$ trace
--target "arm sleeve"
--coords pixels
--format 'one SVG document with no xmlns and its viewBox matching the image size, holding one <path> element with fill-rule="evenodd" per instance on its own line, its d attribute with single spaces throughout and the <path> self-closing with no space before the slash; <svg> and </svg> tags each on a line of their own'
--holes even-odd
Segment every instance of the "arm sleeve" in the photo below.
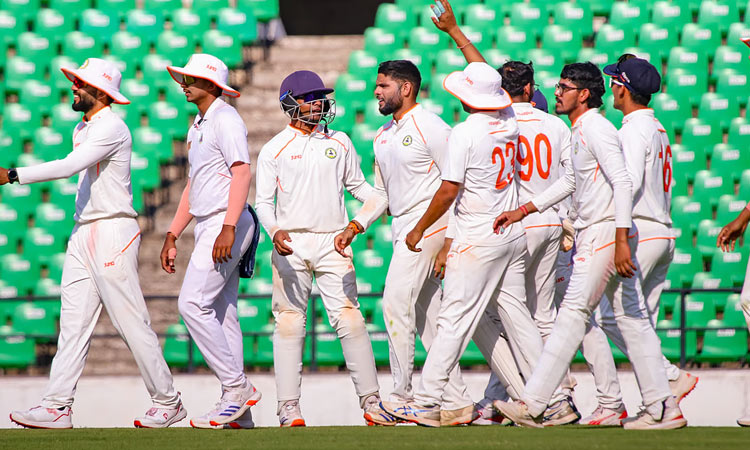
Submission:
<svg viewBox="0 0 750 450">
<path fill-rule="evenodd" d="M 100 128 L 92 128 L 85 140 L 63 159 L 52 161 L 29 167 L 17 168 L 19 183 L 26 184 L 68 178 L 112 156 L 126 137 L 121 134 L 113 135 Z"/>
<path fill-rule="evenodd" d="M 178 207 L 174 217 L 169 227 L 168 232 L 172 233 L 175 237 L 179 238 L 181 234 L 193 218 L 189 211 L 189 202 L 190 180 L 189 178 L 187 184 L 182 193 Z"/>
<path fill-rule="evenodd" d="M 608 127 L 597 130 L 597 136 L 587 136 L 587 141 L 590 145 L 604 176 L 610 181 L 613 191 L 615 207 L 615 223 L 617 228 L 632 228 L 632 209 L 633 201 L 631 180 L 625 165 L 624 159 L 615 128 L 610 124 L 611 129 Z"/>
<path fill-rule="evenodd" d="M 468 165 L 469 151 L 471 144 L 471 138 L 465 137 L 459 129 L 454 129 L 451 133 L 449 138 L 448 145 L 449 150 L 448 153 L 447 162 L 441 170 L 441 179 L 445 181 L 450 181 L 464 184 L 466 169 Z"/>
<path fill-rule="evenodd" d="M 247 130 L 245 125 L 239 115 L 222 114 L 217 116 L 218 123 L 216 128 L 217 132 L 216 138 L 218 142 L 220 150 L 228 167 L 231 168 L 234 163 L 239 162 L 250 164 L 250 159 L 249 150 L 247 142 Z"/>
<path fill-rule="evenodd" d="M 532 199 L 532 202 L 539 212 L 543 212 L 547 209 L 561 201 L 567 197 L 575 191 L 576 185 L 575 174 L 571 163 L 565 167 L 565 175 L 557 179 L 557 180 L 545 190 Z"/>
<path fill-rule="evenodd" d="M 345 149 L 345 164 L 344 185 L 345 189 L 351 193 L 359 201 L 364 202 L 374 194 L 374 189 L 365 179 L 359 163 L 357 153 L 348 137 L 344 143 L 349 147 Z"/>
<path fill-rule="evenodd" d="M 363 226 L 365 230 L 383 214 L 387 208 L 388 204 L 388 198 L 379 166 L 376 159 L 374 168 L 375 174 L 375 183 L 373 187 L 373 194 L 365 200 L 363 205 L 353 219 Z"/>
<path fill-rule="evenodd" d="M 256 192 L 255 209 L 259 220 L 271 239 L 279 229 L 275 211 L 275 200 L 277 192 L 277 174 L 275 161 L 269 157 L 269 152 L 262 150 L 258 158 L 256 176 Z"/>
<path fill-rule="evenodd" d="M 251 179 L 250 164 L 240 163 L 230 168 L 232 179 L 230 183 L 228 205 L 224 221 L 224 225 L 229 225 L 236 226 L 242 213 L 246 208 Z"/>
<path fill-rule="evenodd" d="M 426 132 L 425 136 L 427 149 L 430 153 L 432 158 L 441 174 L 448 163 L 449 140 L 451 133 L 451 128 L 441 120 L 435 117 L 435 121 L 431 123 L 427 121 Z"/>
<path fill-rule="evenodd" d="M 623 129 L 618 132 L 618 136 L 621 147 L 626 168 L 632 183 L 632 188 L 633 198 L 638 198 L 641 194 L 645 173 L 648 144 L 641 133 L 633 132 Z"/>
</svg>

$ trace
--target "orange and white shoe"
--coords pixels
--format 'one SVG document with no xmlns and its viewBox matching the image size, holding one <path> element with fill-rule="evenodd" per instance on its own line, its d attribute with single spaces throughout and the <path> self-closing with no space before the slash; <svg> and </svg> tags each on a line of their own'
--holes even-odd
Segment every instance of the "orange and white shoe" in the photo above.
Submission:
<svg viewBox="0 0 750 450">
<path fill-rule="evenodd" d="M 583 418 L 579 422 L 580 425 L 593 426 L 622 426 L 623 419 L 627 418 L 627 412 L 623 404 L 617 409 L 606 408 L 600 405 L 588 416 Z"/>
<path fill-rule="evenodd" d="M 134 420 L 134 426 L 137 428 L 165 428 L 187 417 L 187 413 L 180 400 L 176 408 L 164 408 L 152 407 L 146 412 L 144 416 L 138 417 Z"/>
<path fill-rule="evenodd" d="M 301 414 L 301 411 L 298 400 L 290 400 L 283 403 L 280 407 L 278 412 L 280 425 L 282 427 L 305 427 L 306 425 L 305 421 Z"/>
<path fill-rule="evenodd" d="M 231 389 L 224 389 L 217 414 L 210 418 L 210 424 L 214 426 L 226 424 L 236 421 L 239 418 L 251 407 L 258 403 L 262 397 L 261 392 L 256 389 L 248 380 L 242 387 Z"/>
<path fill-rule="evenodd" d="M 680 369 L 678 379 L 669 381 L 670 389 L 678 404 L 694 390 L 700 378 Z"/>
<path fill-rule="evenodd" d="M 27 428 L 50 429 L 68 429 L 73 428 L 72 421 L 72 411 L 70 407 L 56 408 L 48 408 L 41 406 L 37 406 L 24 411 L 14 411 L 10 413 L 10 418 L 14 423 Z"/>
<path fill-rule="evenodd" d="M 635 418 L 628 418 L 623 421 L 623 428 L 629 430 L 671 429 L 677 429 L 687 426 L 687 421 L 684 417 L 674 397 L 670 397 L 659 405 L 653 405 L 648 408 L 643 408 Z M 659 411 L 657 412 L 649 412 L 650 409 Z"/>
<path fill-rule="evenodd" d="M 252 417 L 251 410 L 247 410 L 241 417 L 236 420 L 226 424 L 216 425 L 211 425 L 210 418 L 215 416 L 220 405 L 218 401 L 213 410 L 201 416 L 195 417 L 190 420 L 190 424 L 193 428 L 206 429 L 251 429 L 255 427 Z"/>
<path fill-rule="evenodd" d="M 398 419 L 392 416 L 381 407 L 381 400 L 378 394 L 373 394 L 366 398 L 363 403 L 363 416 L 368 426 L 394 426 L 399 422 Z"/>
</svg>

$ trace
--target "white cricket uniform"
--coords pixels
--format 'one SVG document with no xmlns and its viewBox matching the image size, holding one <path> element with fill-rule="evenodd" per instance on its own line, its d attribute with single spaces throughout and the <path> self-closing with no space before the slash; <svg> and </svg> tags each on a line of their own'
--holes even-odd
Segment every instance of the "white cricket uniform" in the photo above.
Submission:
<svg viewBox="0 0 750 450">
<path fill-rule="evenodd" d="M 234 243 L 231 250 L 232 257 L 228 262 L 216 264 L 212 258 L 213 246 L 222 229 L 229 201 L 229 189 L 232 178 L 231 168 L 234 163 L 250 163 L 246 128 L 236 109 L 217 97 L 204 114 L 197 114 L 187 136 L 190 186 L 189 193 L 190 214 L 197 220 L 194 230 L 195 245 L 188 264 L 178 300 L 178 308 L 191 336 L 196 343 L 210 369 L 214 372 L 224 388 L 238 388 L 248 381 L 244 373 L 242 335 L 237 315 L 237 299 L 239 280 L 239 263 L 243 253 L 251 245 L 255 224 L 249 212 L 244 209 L 236 225 Z"/>
<path fill-rule="evenodd" d="M 427 209 L 431 200 L 441 183 L 440 175 L 447 162 L 448 140 L 451 129 L 440 117 L 417 104 L 403 115 L 399 121 L 393 119 L 380 128 L 374 140 L 374 151 L 376 168 L 374 189 L 379 194 L 377 203 L 367 202 L 353 220 L 367 228 L 388 209 L 393 216 L 392 227 L 393 253 L 386 278 L 383 296 L 383 312 L 390 345 L 390 363 L 394 384 L 392 395 L 395 401 L 410 401 L 413 397 L 412 380 L 415 346 L 415 329 L 419 332 L 425 347 L 429 351 L 436 328 L 436 320 L 442 294 L 441 281 L 431 274 L 436 258 L 443 245 L 448 218 L 447 214 L 426 230 L 425 237 L 419 244 L 422 252 L 412 252 L 406 247 L 405 238 Z M 460 409 L 472 404 L 458 366 L 450 374 L 451 381 L 447 384 L 443 407 L 448 410 Z"/>
<path fill-rule="evenodd" d="M 42 403 L 46 408 L 59 408 L 72 405 L 77 383 L 85 364 L 93 331 L 104 303 L 113 324 L 132 352 L 154 404 L 164 408 L 175 408 L 179 402 L 179 397 L 173 386 L 172 376 L 164 360 L 157 336 L 151 328 L 149 314 L 139 285 L 137 257 L 141 239 L 135 211 L 132 206 L 132 194 L 130 174 L 131 136 L 126 124 L 106 106 L 89 120 L 84 120 L 76 126 L 73 136 L 73 151 L 63 159 L 17 169 L 20 184 L 25 184 L 79 176 L 74 219 L 76 223 L 68 243 L 62 274 L 60 330 L 56 354 L 51 365 L 50 378 Z"/>
<path fill-rule="evenodd" d="M 623 118 L 623 124 L 618 133 L 626 165 L 632 181 L 634 197 L 633 220 L 639 232 L 639 241 L 636 255 L 641 269 L 637 275 L 640 279 L 644 297 L 651 321 L 654 327 L 658 316 L 659 300 L 674 251 L 674 235 L 671 228 L 670 207 L 672 174 L 671 167 L 671 149 L 666 131 L 655 117 L 652 109 L 641 109 L 630 113 Z M 592 365 L 595 379 L 601 378 L 602 386 L 608 386 L 609 391 L 604 394 L 603 405 L 613 398 L 621 397 L 614 361 L 604 335 L 595 329 L 600 326 L 623 353 L 628 354 L 624 340 L 617 326 L 612 308 L 608 299 L 604 298 L 596 321 L 591 324 L 595 327 L 584 337 L 583 350 L 584 356 Z M 679 369 L 664 357 L 663 361 L 669 380 L 676 380 L 679 376 Z"/>
<path fill-rule="evenodd" d="M 631 228 L 631 253 L 634 257 L 637 244 L 637 229 L 632 222 L 632 183 L 628 175 L 615 127 L 594 109 L 583 113 L 574 123 L 572 129 L 572 170 L 532 201 L 541 212 L 575 192 L 573 208 L 578 212 L 574 225 L 577 231 L 573 271 L 552 332 L 548 338 L 536 370 L 528 381 L 522 397 L 533 417 L 543 413 L 554 390 L 562 380 L 584 336 L 590 316 L 604 293 L 611 298 L 618 326 L 631 350 L 630 359 L 639 382 L 643 402 L 646 406 L 662 401 L 671 395 L 661 358 L 659 341 L 649 319 L 638 278 L 624 278 L 617 275 L 614 265 L 615 228 Z"/>
<path fill-rule="evenodd" d="M 740 300 L 741 304 L 748 327 L 750 331 L 750 261 L 747 267 L 745 280 L 743 284 Z"/>
<path fill-rule="evenodd" d="M 495 217 L 504 211 L 518 207 L 518 195 L 514 181 L 516 146 L 518 128 L 512 108 L 499 111 L 474 113 L 454 128 L 449 140 L 448 162 L 441 175 L 443 180 L 461 184 L 453 209 L 455 230 L 450 230 L 453 241 L 447 261 L 443 300 L 439 312 L 437 333 L 427 357 L 420 382 L 414 396 L 416 403 L 423 405 L 441 405 L 450 371 L 457 365 L 472 336 L 493 369 L 501 378 L 509 366 L 518 375 L 515 361 L 495 361 L 492 354 L 495 344 L 501 340 L 498 318 L 508 333 L 514 351 L 523 350 L 536 344 L 541 349 L 542 341 L 525 303 L 524 273 L 525 237 L 521 224 L 513 224 L 501 234 L 495 234 L 492 227 Z"/>
<path fill-rule="evenodd" d="M 274 363 L 278 402 L 300 399 L 301 387 L 302 358 L 308 302 L 314 274 L 330 322 L 340 338 L 345 359 L 361 402 L 368 396 L 379 391 L 371 344 L 358 303 L 355 273 L 351 254 L 346 258 L 335 252 L 334 237 L 347 226 L 348 218 L 344 203 L 344 188 L 362 202 L 376 193 L 365 180 L 351 141 L 345 133 L 334 131 L 326 133 L 321 125 L 310 134 L 289 125 L 263 146 L 259 154 L 256 181 L 256 210 L 260 221 L 271 238 L 280 230 L 288 231 L 292 241 L 286 244 L 293 249 L 293 255 L 283 256 L 274 250 L 272 257 L 273 281 L 273 309 L 276 325 L 274 335 Z"/>
</svg>

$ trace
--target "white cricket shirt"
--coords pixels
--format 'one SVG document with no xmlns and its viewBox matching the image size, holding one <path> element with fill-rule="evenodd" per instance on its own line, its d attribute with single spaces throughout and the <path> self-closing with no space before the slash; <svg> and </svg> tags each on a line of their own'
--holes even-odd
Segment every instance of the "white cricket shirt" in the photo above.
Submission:
<svg viewBox="0 0 750 450">
<path fill-rule="evenodd" d="M 670 226 L 672 222 L 670 216 L 670 211 L 672 171 L 672 159 L 670 143 L 663 125 L 655 118 L 653 109 L 640 109 L 630 113 L 623 118 L 623 124 L 618 133 L 624 154 L 625 162 L 633 184 L 633 195 L 634 199 L 633 218 L 651 220 Z"/>
<path fill-rule="evenodd" d="M 24 184 L 67 178 L 79 173 L 74 220 L 78 223 L 85 223 L 101 219 L 117 217 L 136 217 L 138 213 L 133 209 L 130 165 L 132 149 L 131 135 L 127 126 L 119 116 L 112 111 L 110 107 L 105 107 L 92 116 L 90 120 L 83 120 L 75 127 L 73 135 L 73 151 L 63 159 L 48 162 L 34 166 L 17 168 L 19 183 Z"/>
<path fill-rule="evenodd" d="M 448 141 L 451 129 L 440 117 L 417 104 L 403 115 L 399 121 L 392 119 L 379 129 L 373 143 L 376 166 L 375 190 L 385 201 L 374 210 L 361 210 L 354 219 L 366 228 L 384 212 L 386 204 L 393 216 L 392 233 L 394 242 L 403 239 L 416 224 L 428 207 L 441 182 L 440 174 L 447 161 Z"/>
<path fill-rule="evenodd" d="M 197 218 L 206 217 L 227 209 L 232 175 L 230 169 L 235 162 L 251 163 L 247 142 L 247 128 L 235 108 L 218 98 L 210 105 L 204 116 L 198 113 L 187 135 L 190 185 L 189 198 L 190 214 Z"/>
<path fill-rule="evenodd" d="M 441 175 L 443 180 L 460 183 L 461 187 L 454 205 L 455 221 L 455 240 L 462 243 L 479 246 L 501 245 L 523 235 L 522 224 L 513 224 L 501 234 L 495 234 L 493 230 L 493 222 L 500 213 L 518 208 L 518 195 L 515 180 L 515 170 L 516 144 L 519 134 L 516 118 L 511 107 L 504 110 L 473 113 L 463 122 L 455 126 L 449 138 L 448 162 Z"/>
<path fill-rule="evenodd" d="M 344 201 L 344 188 L 348 191 L 361 202 L 374 193 L 373 187 L 366 182 L 358 162 L 358 157 L 350 139 L 345 133 L 330 130 L 326 135 L 322 126 L 318 126 L 312 133 L 306 133 L 289 125 L 262 147 L 258 159 L 256 178 L 256 211 L 261 223 L 272 238 L 278 230 L 324 233 L 337 232 L 346 227 L 348 219 Z"/>
<path fill-rule="evenodd" d="M 566 170 L 566 174 L 546 190 L 531 201 L 542 212 L 574 192 L 572 208 L 578 213 L 573 225 L 578 231 L 599 222 L 614 220 L 617 228 L 630 228 L 632 224 L 632 183 L 626 168 L 616 128 L 595 109 L 589 109 L 576 120 L 572 127 L 572 148 L 571 154 L 572 170 Z"/>
</svg>

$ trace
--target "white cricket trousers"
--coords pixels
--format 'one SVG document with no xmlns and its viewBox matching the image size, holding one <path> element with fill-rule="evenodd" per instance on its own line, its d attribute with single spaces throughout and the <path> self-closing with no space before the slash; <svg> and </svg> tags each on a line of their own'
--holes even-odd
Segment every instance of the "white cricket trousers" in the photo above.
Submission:
<svg viewBox="0 0 750 450">
<path fill-rule="evenodd" d="M 49 382 L 41 405 L 48 408 L 60 408 L 72 405 L 77 384 L 83 370 L 90 345 L 90 340 L 103 304 L 114 326 L 131 351 L 155 406 L 174 409 L 179 402 L 179 396 L 173 386 L 172 376 L 163 357 L 158 338 L 150 326 L 150 318 L 140 287 L 138 275 L 138 253 L 141 239 L 139 226 L 135 218 L 113 218 L 75 225 L 69 240 L 62 273 L 60 330 L 56 354 L 52 362 Z"/>
<path fill-rule="evenodd" d="M 528 381 L 522 398 L 533 417 L 542 414 L 546 408 L 555 389 L 563 379 L 574 356 L 583 339 L 592 311 L 596 308 L 604 294 L 611 298 L 618 327 L 625 340 L 644 404 L 648 406 L 668 398 L 671 394 L 663 364 L 659 340 L 649 318 L 638 277 L 624 278 L 616 274 L 614 263 L 615 245 L 614 241 L 616 228 L 613 221 L 598 223 L 578 232 L 573 270 L 568 287 L 551 334 L 546 342 L 542 356 L 535 371 Z M 639 271 L 636 253 L 638 235 L 635 225 L 631 230 L 630 246 L 635 265 Z"/>
<path fill-rule="evenodd" d="M 621 394 L 614 361 L 606 336 L 627 356 L 628 352 L 624 339 L 617 326 L 610 300 L 605 296 L 600 303 L 598 313 L 591 323 L 591 328 L 584 337 L 582 351 L 594 376 L 596 385 L 606 389 L 603 393 L 598 391 L 599 403 L 606 407 L 618 407 L 617 401 L 621 402 Z M 666 278 L 669 266 L 673 258 L 675 243 L 671 228 L 663 224 L 648 220 L 634 219 L 639 235 L 639 240 L 636 252 L 640 270 L 636 275 L 641 280 L 643 294 L 651 323 L 655 327 L 659 309 L 659 302 Z M 679 376 L 679 368 L 662 356 L 662 360 L 669 380 L 676 380 Z"/>
<path fill-rule="evenodd" d="M 543 339 L 549 335 L 553 326 L 557 312 L 557 307 L 554 301 L 557 259 L 560 246 L 560 239 L 562 235 L 562 226 L 542 225 L 525 226 L 528 253 L 525 263 L 525 274 L 527 303 L 536 324 Z M 556 212 L 553 217 L 557 218 Z"/>
<path fill-rule="evenodd" d="M 415 329 L 421 337 L 424 347 L 428 352 L 433 341 L 437 327 L 437 318 L 442 296 L 441 280 L 433 275 L 433 269 L 436 258 L 443 246 L 447 221 L 447 215 L 425 232 L 425 236 L 418 246 L 423 251 L 414 253 L 408 249 L 403 240 L 394 241 L 393 253 L 386 278 L 383 296 L 383 313 L 390 344 L 389 362 L 394 383 L 392 397 L 398 401 L 409 401 L 413 399 L 412 378 L 414 369 Z M 447 410 L 457 410 L 473 404 L 461 375 L 459 365 L 450 372 L 444 395 L 443 408 Z"/>
<path fill-rule="evenodd" d="M 743 285 L 740 299 L 746 321 L 749 329 L 750 329 L 750 260 L 746 270 L 746 276 Z"/>
<path fill-rule="evenodd" d="M 472 337 L 494 371 L 505 385 L 504 375 L 508 373 L 518 375 L 518 370 L 512 355 L 505 352 L 499 356 L 496 350 L 504 341 L 499 320 L 508 332 L 514 352 L 522 345 L 528 347 L 536 343 L 541 350 L 541 338 L 525 303 L 524 260 L 526 249 L 526 240 L 523 236 L 499 246 L 473 246 L 454 241 L 447 259 L 444 296 L 438 317 L 437 333 L 428 354 L 420 382 L 414 396 L 416 402 L 421 405 L 441 405 L 450 372 L 454 369 Z"/>
<path fill-rule="evenodd" d="M 212 255 L 213 246 L 223 227 L 225 212 L 198 219 L 194 229 L 195 246 L 188 265 L 178 300 L 178 309 L 192 338 L 201 352 L 208 366 L 215 374 L 225 389 L 242 387 L 247 380 L 244 373 L 242 335 L 237 314 L 237 300 L 239 280 L 239 263 L 244 252 L 250 246 L 256 225 L 249 211 L 244 210 L 236 226 L 234 243 L 231 250 L 232 257 L 228 262 L 217 264 L 213 262 Z"/>
<path fill-rule="evenodd" d="M 336 331 L 341 343 L 344 357 L 362 407 L 365 398 L 379 391 L 373 352 L 363 317 L 359 309 L 355 272 L 350 251 L 347 258 L 334 251 L 334 237 L 339 233 L 288 232 L 292 242 L 287 243 L 293 250 L 293 255 L 281 256 L 274 250 L 272 254 L 273 283 L 272 306 L 275 322 L 273 341 L 275 379 L 279 404 L 289 400 L 297 400 L 301 396 L 302 360 L 305 337 L 308 304 L 314 276 L 331 325 Z"/>
</svg>

